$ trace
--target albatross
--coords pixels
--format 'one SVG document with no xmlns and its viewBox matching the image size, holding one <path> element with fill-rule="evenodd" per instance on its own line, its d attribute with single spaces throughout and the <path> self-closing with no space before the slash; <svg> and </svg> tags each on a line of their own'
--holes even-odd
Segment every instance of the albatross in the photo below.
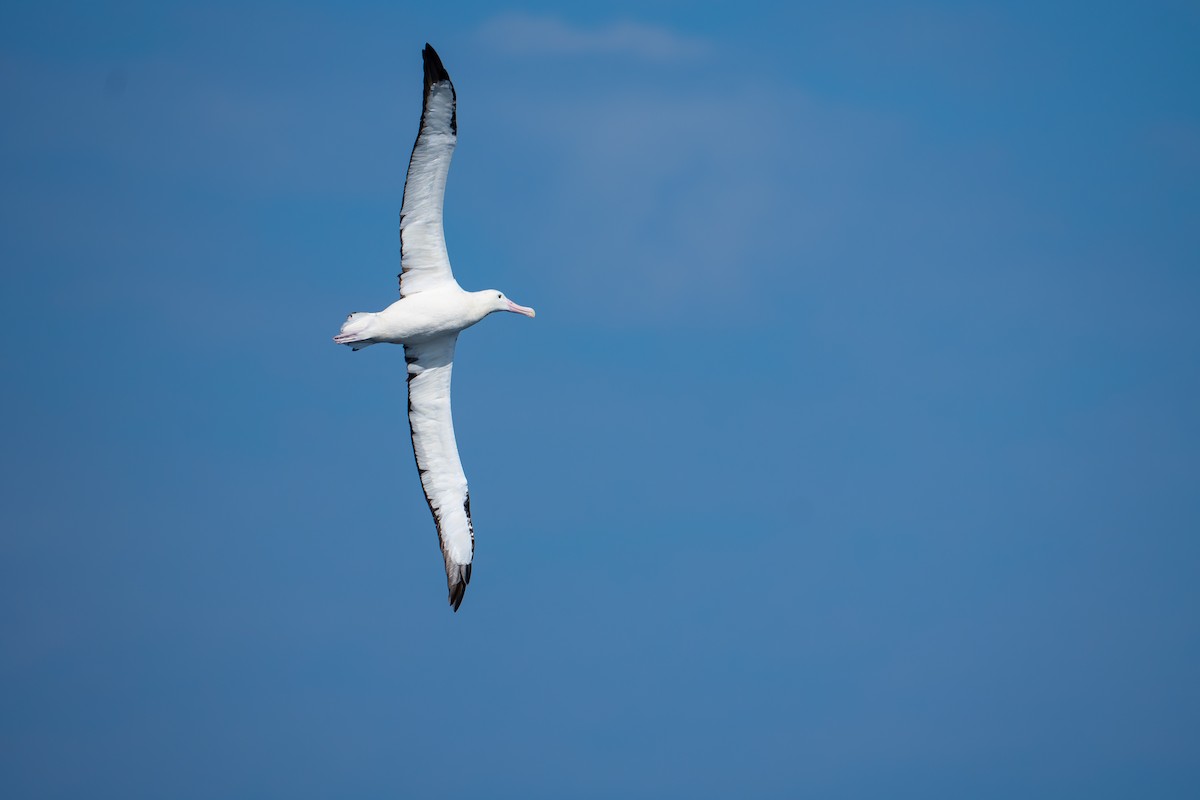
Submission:
<svg viewBox="0 0 1200 800">
<path fill-rule="evenodd" d="M 445 565 L 450 605 L 458 611 L 471 576 L 474 542 L 467 481 L 457 450 L 451 412 L 451 375 L 457 335 L 494 312 L 505 311 L 535 317 L 535 310 L 515 303 L 499 290 L 464 291 L 454 278 L 445 245 L 443 226 L 443 201 L 449 167 L 457 139 L 456 94 L 449 76 L 435 50 L 427 42 L 423 50 L 424 78 L 423 106 L 418 135 L 410 158 L 400 215 L 401 271 L 398 277 L 400 299 L 380 312 L 356 312 L 349 315 L 333 341 L 357 350 L 379 343 L 403 344 L 407 366 L 408 412 L 413 450 L 422 486 L 437 529 Z"/>
</svg>

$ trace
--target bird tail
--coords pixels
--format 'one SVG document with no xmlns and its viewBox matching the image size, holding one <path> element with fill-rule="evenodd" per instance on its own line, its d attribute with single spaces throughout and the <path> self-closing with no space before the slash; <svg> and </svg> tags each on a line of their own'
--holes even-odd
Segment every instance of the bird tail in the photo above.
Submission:
<svg viewBox="0 0 1200 800">
<path fill-rule="evenodd" d="M 366 332 L 371 322 L 376 315 L 371 312 L 354 312 L 349 315 L 343 324 L 338 335 L 332 339 L 336 343 L 351 346 L 355 351 L 376 343 Z"/>
</svg>

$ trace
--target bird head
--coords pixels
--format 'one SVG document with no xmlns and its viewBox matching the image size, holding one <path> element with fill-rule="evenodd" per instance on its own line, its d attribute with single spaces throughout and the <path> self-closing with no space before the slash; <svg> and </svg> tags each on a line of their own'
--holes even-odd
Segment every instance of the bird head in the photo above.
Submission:
<svg viewBox="0 0 1200 800">
<path fill-rule="evenodd" d="M 530 317 L 535 317 L 535 309 L 519 305 L 508 299 L 504 293 L 494 289 L 489 289 L 479 293 L 487 303 L 490 313 L 494 311 L 507 311 L 524 315 Z"/>
</svg>

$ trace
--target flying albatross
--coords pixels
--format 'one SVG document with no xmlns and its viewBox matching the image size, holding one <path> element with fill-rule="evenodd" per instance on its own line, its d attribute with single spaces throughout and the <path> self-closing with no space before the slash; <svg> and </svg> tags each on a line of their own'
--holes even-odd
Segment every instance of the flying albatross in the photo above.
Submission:
<svg viewBox="0 0 1200 800">
<path fill-rule="evenodd" d="M 407 363 L 408 411 L 413 448 L 422 486 L 437 528 L 446 569 L 450 604 L 457 612 L 470 579 L 474 540 L 467 483 L 457 450 L 452 421 L 450 392 L 454 350 L 459 333 L 495 311 L 508 311 L 534 317 L 534 309 L 515 304 L 498 290 L 464 292 L 453 276 L 446 249 L 443 228 L 443 197 L 457 134 L 455 89 L 436 51 L 427 43 L 423 51 L 424 73 L 423 107 L 418 135 L 410 158 L 400 214 L 401 270 L 399 277 L 400 299 L 382 311 L 351 313 L 333 340 L 356 350 L 378 343 L 403 344 Z"/>
</svg>

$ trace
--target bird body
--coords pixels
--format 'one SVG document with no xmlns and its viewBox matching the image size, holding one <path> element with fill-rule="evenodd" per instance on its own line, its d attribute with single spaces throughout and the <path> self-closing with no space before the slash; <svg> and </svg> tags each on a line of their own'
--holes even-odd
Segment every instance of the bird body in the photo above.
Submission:
<svg viewBox="0 0 1200 800">
<path fill-rule="evenodd" d="M 497 290 L 464 292 L 453 276 L 447 254 L 442 223 L 444 194 L 449 165 L 457 139 L 456 96 L 450 78 L 433 48 L 427 43 L 423 51 L 424 91 L 420 128 L 409 162 L 400 217 L 401 260 L 400 299 L 378 312 L 352 312 L 333 341 L 357 350 L 379 343 L 404 345 L 408 380 L 408 412 L 414 456 L 425 495 L 436 525 L 445 564 L 450 605 L 457 612 L 471 576 L 474 547 L 474 533 L 466 478 L 458 455 L 451 414 L 450 383 L 457 335 L 495 311 L 508 311 L 534 317 L 534 309 L 515 304 Z"/>
<path fill-rule="evenodd" d="M 349 344 L 356 350 L 376 343 L 417 344 L 448 334 L 455 334 L 476 324 L 494 311 L 513 311 L 531 316 L 536 315 L 533 310 L 508 301 L 501 292 L 494 289 L 468 293 L 456 285 L 414 294 L 396 301 L 380 312 L 357 312 L 349 316 L 341 331 L 333 340 L 340 344 Z"/>
</svg>

